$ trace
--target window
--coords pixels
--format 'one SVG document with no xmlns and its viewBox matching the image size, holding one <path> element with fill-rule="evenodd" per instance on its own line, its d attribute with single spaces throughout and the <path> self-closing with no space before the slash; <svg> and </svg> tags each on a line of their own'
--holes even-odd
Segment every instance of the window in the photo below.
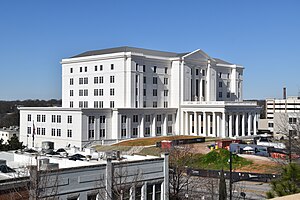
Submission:
<svg viewBox="0 0 300 200">
<path fill-rule="evenodd" d="M 67 123 L 72 123 L 72 116 L 67 116 Z"/>
<path fill-rule="evenodd" d="M 57 123 L 61 123 L 61 115 L 57 115 Z"/>
<path fill-rule="evenodd" d="M 157 96 L 157 89 L 153 89 L 153 96 Z"/>
<path fill-rule="evenodd" d="M 137 129 L 136 127 L 132 129 L 132 137 L 137 137 L 138 133 L 138 127 Z"/>
<path fill-rule="evenodd" d="M 38 114 L 37 117 L 37 122 L 40 122 L 41 120 L 41 115 Z"/>
<path fill-rule="evenodd" d="M 143 89 L 143 96 L 146 96 L 146 89 Z"/>
<path fill-rule="evenodd" d="M 88 84 L 88 77 L 85 77 L 84 80 L 84 84 Z"/>
<path fill-rule="evenodd" d="M 72 137 L 72 130 L 68 129 L 67 132 L 67 137 Z"/>
<path fill-rule="evenodd" d="M 82 108 L 83 106 L 83 101 L 79 101 L 79 108 Z"/>
<path fill-rule="evenodd" d="M 46 116 L 44 115 L 42 115 L 42 122 L 46 122 Z"/>
<path fill-rule="evenodd" d="M 99 108 L 103 108 L 103 101 L 99 101 Z"/>
<path fill-rule="evenodd" d="M 274 125 L 273 123 L 268 123 L 268 127 L 272 128 Z"/>
<path fill-rule="evenodd" d="M 85 65 L 85 72 L 87 72 L 87 67 Z"/>
<path fill-rule="evenodd" d="M 297 118 L 289 118 L 289 124 L 296 124 L 297 122 Z"/>
<path fill-rule="evenodd" d="M 219 85 L 219 87 L 222 88 L 222 82 L 220 80 Z"/>
<path fill-rule="evenodd" d="M 153 68 L 153 72 L 156 73 L 157 71 L 157 67 L 155 65 Z"/>
<path fill-rule="evenodd" d="M 79 83 L 80 85 L 83 84 L 83 78 L 79 78 Z"/>
<path fill-rule="evenodd" d="M 103 69 L 103 65 L 100 65 L 99 67 L 101 72 Z"/>
<path fill-rule="evenodd" d="M 103 116 L 100 116 L 100 122 L 101 124 L 105 123 L 105 118 L 107 117 Z"/>
<path fill-rule="evenodd" d="M 156 127 L 156 135 L 161 135 L 161 127 Z"/>
<path fill-rule="evenodd" d="M 162 120 L 161 115 L 157 115 L 157 121 L 160 122 L 161 122 L 161 118 Z"/>
<path fill-rule="evenodd" d="M 160 200 L 161 198 L 161 184 L 159 183 L 160 184 L 155 184 L 155 198 L 153 199 L 157 200 Z"/>
<path fill-rule="evenodd" d="M 55 136 L 55 129 L 53 127 L 51 130 L 51 136 Z"/>
<path fill-rule="evenodd" d="M 146 127 L 145 130 L 145 135 L 146 137 L 150 135 L 150 127 Z"/>
<path fill-rule="evenodd" d="M 172 126 L 168 126 L 168 134 L 172 134 Z"/>
<path fill-rule="evenodd" d="M 144 75 L 143 79 L 143 83 L 146 84 L 146 77 Z"/>
<path fill-rule="evenodd" d="M 199 69 L 196 69 L 196 75 L 199 75 Z"/>
<path fill-rule="evenodd" d="M 169 114 L 168 116 L 168 120 L 169 122 L 172 121 L 172 114 Z"/>
<path fill-rule="evenodd" d="M 40 134 L 45 135 L 46 129 L 44 128 L 42 128 L 42 133 Z"/>
<path fill-rule="evenodd" d="M 154 101 L 153 103 L 153 107 L 156 108 L 157 106 L 157 101 Z"/>
<path fill-rule="evenodd" d="M 136 75 L 135 77 L 136 83 L 138 83 L 139 77 L 139 75 Z"/>
<path fill-rule="evenodd" d="M 115 81 L 115 77 L 114 76 L 110 76 L 110 83 L 114 83 Z"/>
<path fill-rule="evenodd" d="M 94 96 L 98 96 L 99 94 L 98 90 L 99 91 L 98 89 L 94 89 Z"/>
<path fill-rule="evenodd" d="M 73 68 L 70 68 L 70 73 L 73 73 Z"/>
<path fill-rule="evenodd" d="M 145 121 L 148 122 L 150 122 L 151 117 L 149 116 L 151 115 L 146 115 L 145 117 Z"/>
<path fill-rule="evenodd" d="M 136 71 L 139 71 L 139 66 L 137 62 L 136 65 Z"/>
<path fill-rule="evenodd" d="M 205 69 L 203 69 L 202 72 L 202 76 L 205 76 Z"/>
<path fill-rule="evenodd" d="M 227 92 L 227 98 L 230 98 L 230 92 Z"/>
<path fill-rule="evenodd" d="M 98 67 L 97 69 L 97 64 L 94 68 L 94 71 L 97 71 Z"/>
<path fill-rule="evenodd" d="M 101 128 L 99 132 L 100 138 L 104 138 L 105 136 L 105 129 Z"/>
<path fill-rule="evenodd" d="M 104 82 L 103 76 L 100 76 L 99 78 L 99 82 L 100 84 Z"/>
<path fill-rule="evenodd" d="M 54 115 L 52 115 L 52 123 L 55 123 L 56 121 L 56 116 Z"/>
<path fill-rule="evenodd" d="M 168 96 L 168 90 L 164 90 L 164 96 Z"/>
<path fill-rule="evenodd" d="M 165 74 L 169 73 L 168 72 L 168 68 L 166 66 L 165 68 Z"/>
<path fill-rule="evenodd" d="M 70 78 L 70 85 L 73 85 L 74 83 L 74 79 L 72 78 Z"/>
<path fill-rule="evenodd" d="M 87 108 L 88 106 L 88 101 L 84 101 L 84 108 Z"/>
<path fill-rule="evenodd" d="M 80 67 L 80 72 L 82 72 L 82 67 Z"/>
<path fill-rule="evenodd" d="M 168 85 L 168 78 L 164 78 L 164 85 Z"/>
<path fill-rule="evenodd" d="M 135 107 L 138 108 L 138 101 L 135 101 Z"/>
<path fill-rule="evenodd" d="M 41 128 L 39 126 L 37 129 L 37 135 L 40 135 L 41 133 Z"/>
<path fill-rule="evenodd" d="M 31 127 L 27 127 L 27 134 L 31 134 Z"/>
<path fill-rule="evenodd" d="M 146 67 L 147 66 L 143 65 L 143 72 L 146 72 Z"/>
<path fill-rule="evenodd" d="M 99 77 L 94 77 L 94 84 L 98 84 L 99 82 Z"/>
<path fill-rule="evenodd" d="M 84 96 L 88 96 L 88 89 L 84 89 Z"/>
<path fill-rule="evenodd" d="M 168 108 L 168 102 L 166 101 L 164 101 L 164 108 Z"/>
<path fill-rule="evenodd" d="M 99 96 L 103 96 L 103 92 L 104 94 L 103 90 L 104 89 L 99 89 Z"/>
<path fill-rule="evenodd" d="M 222 92 L 219 92 L 219 98 L 222 98 Z"/>
<path fill-rule="evenodd" d="M 114 70 L 114 64 L 111 64 L 111 70 Z"/>
<path fill-rule="evenodd" d="M 95 116 L 89 116 L 89 124 L 94 124 L 95 122 Z"/>
<path fill-rule="evenodd" d="M 219 73 L 219 78 L 222 78 L 222 72 Z"/>
<path fill-rule="evenodd" d="M 137 123 L 138 121 L 138 115 L 133 115 L 133 123 Z"/>
<path fill-rule="evenodd" d="M 110 108 L 114 108 L 114 101 L 110 101 Z"/>
<path fill-rule="evenodd" d="M 114 88 L 111 88 L 110 91 L 110 96 L 114 96 Z"/>
<path fill-rule="evenodd" d="M 73 96 L 74 95 L 74 91 L 72 90 L 70 90 L 70 96 Z"/>
<path fill-rule="evenodd" d="M 121 137 L 126 137 L 126 130 L 127 129 L 123 128 L 121 130 Z"/>
<path fill-rule="evenodd" d="M 73 108 L 73 101 L 70 101 L 70 108 Z"/>
<path fill-rule="evenodd" d="M 94 101 L 94 108 L 98 108 L 99 106 L 98 101 Z"/>
<path fill-rule="evenodd" d="M 143 106 L 145 109 L 146 105 L 146 101 L 143 101 Z"/>
<path fill-rule="evenodd" d="M 28 114 L 27 118 L 29 122 L 30 120 L 31 122 L 31 114 Z"/>
<path fill-rule="evenodd" d="M 94 130 L 89 130 L 89 138 L 94 138 Z"/>
<path fill-rule="evenodd" d="M 79 91 L 79 96 L 83 96 L 83 90 L 81 88 Z"/>
<path fill-rule="evenodd" d="M 61 134 L 61 129 L 57 129 L 57 136 L 59 136 L 60 138 Z"/>
<path fill-rule="evenodd" d="M 127 116 L 126 115 L 122 115 L 121 118 L 121 123 L 126 123 Z"/>
</svg>

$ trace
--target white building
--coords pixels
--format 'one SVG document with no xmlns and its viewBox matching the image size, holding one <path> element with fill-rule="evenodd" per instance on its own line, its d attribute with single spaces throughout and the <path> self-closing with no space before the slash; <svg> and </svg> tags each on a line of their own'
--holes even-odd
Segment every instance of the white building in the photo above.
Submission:
<svg viewBox="0 0 300 200">
<path fill-rule="evenodd" d="M 8 140 L 9 140 L 13 137 L 15 137 L 13 136 L 19 137 L 19 127 L 14 127 L 12 126 L 8 128 L 7 127 L 3 127 L 0 131 L 0 139 L 4 140 L 3 141 L 2 143 L 4 144 L 8 142 Z"/>
<path fill-rule="evenodd" d="M 287 130 L 292 130 L 296 128 L 299 129 L 298 127 L 300 122 L 299 120 L 300 118 L 300 98 L 298 97 L 290 97 L 286 98 L 280 99 L 269 98 L 271 99 L 266 99 L 266 114 L 268 125 L 268 130 L 273 133 L 278 134 L 285 132 L 285 135 Z M 297 125 L 297 128 L 292 126 Z"/>
<path fill-rule="evenodd" d="M 56 145 L 63 146 L 70 145 L 83 146 L 98 142 L 108 142 L 114 140 L 142 137 L 151 137 L 165 135 L 194 135 L 216 137 L 235 137 L 256 134 L 259 109 L 255 103 L 243 102 L 243 66 L 233 64 L 211 57 L 200 50 L 182 54 L 129 47 L 116 48 L 85 52 L 76 56 L 62 60 L 62 108 L 20 108 L 20 122 L 21 140 L 31 147 L 31 136 L 27 143 L 27 135 L 32 135 L 35 127 L 35 145 L 39 146 L 42 141 L 54 141 Z"/>
</svg>

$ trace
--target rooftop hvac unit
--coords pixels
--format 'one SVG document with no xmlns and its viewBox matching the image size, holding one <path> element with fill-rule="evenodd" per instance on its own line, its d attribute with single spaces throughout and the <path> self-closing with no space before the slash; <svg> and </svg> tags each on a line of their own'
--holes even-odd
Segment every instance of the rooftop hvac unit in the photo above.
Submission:
<svg viewBox="0 0 300 200">
<path fill-rule="evenodd" d="M 49 164 L 49 159 L 47 158 L 42 158 L 38 160 L 39 166 L 41 166 L 45 164 Z"/>
<path fill-rule="evenodd" d="M 0 159 L 0 167 L 2 165 L 6 165 L 6 160 L 2 159 Z"/>
<path fill-rule="evenodd" d="M 59 169 L 59 164 L 57 163 L 46 163 L 48 164 L 44 164 L 40 166 L 40 170 L 48 170 L 46 171 L 50 170 L 54 170 Z"/>
<path fill-rule="evenodd" d="M 48 141 L 43 141 L 42 144 L 42 149 L 48 150 L 49 149 L 54 149 L 54 142 Z"/>
</svg>

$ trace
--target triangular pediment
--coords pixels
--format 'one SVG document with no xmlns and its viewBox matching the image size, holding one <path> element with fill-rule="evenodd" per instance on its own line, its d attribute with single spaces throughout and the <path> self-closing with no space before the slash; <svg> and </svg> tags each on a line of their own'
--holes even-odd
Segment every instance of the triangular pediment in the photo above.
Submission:
<svg viewBox="0 0 300 200">
<path fill-rule="evenodd" d="M 202 50 L 198 49 L 183 56 L 182 58 L 189 60 L 195 60 L 208 61 L 206 60 L 211 59 L 211 57 L 203 51 Z"/>
</svg>

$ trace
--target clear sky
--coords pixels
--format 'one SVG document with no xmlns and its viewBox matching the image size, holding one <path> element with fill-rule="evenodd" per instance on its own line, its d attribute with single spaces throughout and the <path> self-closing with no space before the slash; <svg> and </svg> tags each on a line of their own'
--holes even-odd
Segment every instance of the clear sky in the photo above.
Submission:
<svg viewBox="0 0 300 200">
<path fill-rule="evenodd" d="M 141 0 L 137 1 L 113 0 L 108 1 L 100 0 L 81 1 L 77 0 L 18 0 L 2 0 L 0 4 L 0 100 L 61 98 L 61 59 L 69 57 L 86 51 L 121 46 L 130 46 L 177 52 L 183 52 L 192 51 L 199 48 L 212 56 L 243 65 L 245 69 L 244 84 L 244 99 L 262 99 L 268 97 L 282 97 L 282 87 L 287 87 L 288 96 L 296 96 L 300 90 L 300 0 L 216 0 L 178 0 Z"/>
</svg>

